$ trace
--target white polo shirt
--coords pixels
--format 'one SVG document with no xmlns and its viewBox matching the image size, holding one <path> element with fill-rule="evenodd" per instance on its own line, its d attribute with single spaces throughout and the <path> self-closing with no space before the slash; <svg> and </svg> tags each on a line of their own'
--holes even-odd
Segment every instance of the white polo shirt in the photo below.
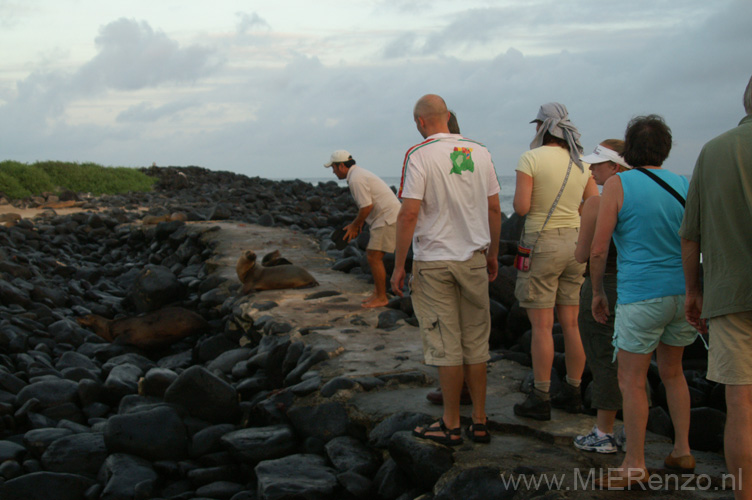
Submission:
<svg viewBox="0 0 752 500">
<path fill-rule="evenodd" d="M 359 209 L 373 204 L 373 209 L 369 214 L 365 221 L 371 228 L 375 228 L 396 223 L 397 218 L 401 205 L 397 197 L 391 189 L 381 178 L 369 171 L 356 165 L 349 168 L 346 178 L 350 191 Z"/>
</svg>

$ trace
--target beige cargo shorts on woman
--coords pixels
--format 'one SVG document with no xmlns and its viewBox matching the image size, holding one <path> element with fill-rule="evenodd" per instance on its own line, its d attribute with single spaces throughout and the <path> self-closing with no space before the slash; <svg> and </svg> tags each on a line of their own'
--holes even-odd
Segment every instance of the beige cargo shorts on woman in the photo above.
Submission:
<svg viewBox="0 0 752 500">
<path fill-rule="evenodd" d="M 579 305 L 580 291 L 584 279 L 585 263 L 579 264 L 573 257 L 579 233 L 578 228 L 556 228 L 537 233 L 525 234 L 523 244 L 531 246 L 535 244 L 531 258 L 529 271 L 518 271 L 515 289 L 515 295 L 521 307 L 528 309 L 543 309 L 552 308 L 556 305 Z"/>
</svg>

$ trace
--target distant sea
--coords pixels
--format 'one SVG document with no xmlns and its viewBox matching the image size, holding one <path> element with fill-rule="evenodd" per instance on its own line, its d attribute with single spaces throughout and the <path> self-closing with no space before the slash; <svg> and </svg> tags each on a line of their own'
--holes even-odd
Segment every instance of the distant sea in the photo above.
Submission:
<svg viewBox="0 0 752 500">
<path fill-rule="evenodd" d="M 503 175 L 498 177 L 501 188 L 500 199 L 500 204 L 502 212 L 509 216 L 513 213 L 513 200 L 515 185 L 515 175 Z M 320 182 L 325 183 L 325 182 L 336 181 L 340 186 L 347 187 L 346 180 L 338 180 L 333 175 L 328 177 L 301 177 L 300 180 L 316 185 Z M 399 189 L 400 177 L 383 177 L 383 179 L 388 185 Z"/>
</svg>

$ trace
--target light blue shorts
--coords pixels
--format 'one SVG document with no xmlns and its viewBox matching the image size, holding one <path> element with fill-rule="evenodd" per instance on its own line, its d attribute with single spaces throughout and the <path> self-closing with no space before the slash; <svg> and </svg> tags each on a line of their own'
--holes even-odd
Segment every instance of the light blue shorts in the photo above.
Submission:
<svg viewBox="0 0 752 500">
<path fill-rule="evenodd" d="M 614 336 L 612 344 L 615 346 L 614 359 L 619 348 L 631 353 L 646 354 L 653 352 L 657 347 L 659 342 L 672 346 L 683 347 L 693 343 L 697 335 L 697 331 L 686 321 L 684 309 L 685 295 L 678 295 L 654 298 L 627 304 L 618 304 L 616 308 Z"/>
</svg>

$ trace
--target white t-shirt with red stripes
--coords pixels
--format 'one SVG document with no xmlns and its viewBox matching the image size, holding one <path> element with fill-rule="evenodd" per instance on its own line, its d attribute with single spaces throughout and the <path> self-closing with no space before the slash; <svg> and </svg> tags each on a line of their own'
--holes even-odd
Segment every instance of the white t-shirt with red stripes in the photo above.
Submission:
<svg viewBox="0 0 752 500">
<path fill-rule="evenodd" d="M 457 134 L 439 133 L 428 137 L 425 141 L 410 148 L 405 155 L 399 197 L 422 200 L 413 239 L 413 252 L 415 260 L 426 261 L 444 260 L 467 261 L 476 251 L 488 248 L 490 244 L 490 236 L 488 218 L 488 197 L 499 194 L 500 188 L 491 156 L 484 145 Z"/>
</svg>

